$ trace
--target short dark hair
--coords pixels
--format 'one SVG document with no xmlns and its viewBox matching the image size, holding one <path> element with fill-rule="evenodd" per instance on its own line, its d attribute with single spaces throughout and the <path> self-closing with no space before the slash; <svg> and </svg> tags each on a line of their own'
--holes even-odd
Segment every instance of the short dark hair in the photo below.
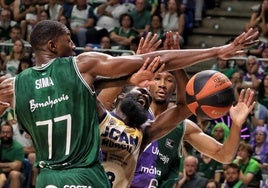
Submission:
<svg viewBox="0 0 268 188">
<path fill-rule="evenodd" d="M 230 168 L 235 169 L 236 169 L 238 173 L 240 172 L 240 168 L 238 164 L 234 163 L 231 163 L 227 164 L 224 168 L 224 170 L 226 170 Z"/>
<path fill-rule="evenodd" d="M 38 22 L 34 27 L 31 33 L 30 38 L 30 43 L 33 49 L 34 50 L 38 50 L 40 49 L 42 45 L 46 44 L 49 40 L 53 40 L 62 35 L 70 32 L 67 27 L 63 24 L 57 21 L 48 20 L 45 20 Z"/>
<path fill-rule="evenodd" d="M 127 13 L 123 13 L 125 14 L 120 15 L 119 20 L 120 25 L 122 26 L 122 21 L 124 17 L 129 17 L 130 21 L 130 28 L 133 27 L 134 21 L 132 17 Z"/>
</svg>

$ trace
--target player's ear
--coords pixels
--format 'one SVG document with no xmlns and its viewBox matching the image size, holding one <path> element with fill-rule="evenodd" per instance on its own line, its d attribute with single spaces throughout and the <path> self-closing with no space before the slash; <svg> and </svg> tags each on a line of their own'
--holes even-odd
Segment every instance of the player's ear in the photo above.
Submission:
<svg viewBox="0 0 268 188">
<path fill-rule="evenodd" d="M 54 53 L 58 53 L 57 52 L 55 41 L 51 40 L 49 40 L 47 44 L 49 50 Z"/>
</svg>

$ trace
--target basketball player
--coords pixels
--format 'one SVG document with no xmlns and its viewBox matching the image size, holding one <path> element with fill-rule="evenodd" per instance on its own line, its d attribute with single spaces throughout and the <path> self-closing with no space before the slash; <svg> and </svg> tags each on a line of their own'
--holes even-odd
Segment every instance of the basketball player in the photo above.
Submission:
<svg viewBox="0 0 268 188">
<path fill-rule="evenodd" d="M 55 186 L 59 187 L 76 186 L 109 187 L 109 183 L 99 160 L 99 131 L 96 104 L 95 92 L 93 88 L 94 79 L 98 76 L 115 78 L 131 74 L 139 69 L 148 57 L 152 57 L 160 56 L 160 63 L 168 62 L 165 67 L 167 70 L 176 69 L 192 65 L 202 60 L 216 57 L 227 58 L 236 55 L 240 53 L 240 49 L 252 44 L 258 33 L 251 30 L 238 36 L 233 43 L 223 46 L 206 49 L 158 51 L 141 55 L 137 55 L 120 57 L 112 57 L 106 54 L 91 52 L 83 53 L 74 57 L 75 46 L 70 37 L 70 32 L 65 25 L 55 21 L 45 20 L 36 24 L 31 33 L 30 42 L 36 57 L 36 66 L 28 69 L 24 71 L 13 79 L 6 80 L 0 84 L 0 115 L 9 107 L 15 107 L 16 116 L 21 125 L 31 136 L 37 153 L 36 164 L 41 170 L 38 176 L 36 186 L 38 187 Z"/>
<path fill-rule="evenodd" d="M 185 102 L 185 87 L 188 81 L 188 77 L 183 70 L 178 70 L 172 74 L 166 71 L 157 74 L 154 79 L 155 83 L 150 86 L 150 91 L 153 100 L 150 106 L 150 117 L 154 119 L 158 117 L 148 130 L 143 129 L 143 140 L 140 149 L 141 154 L 139 156 L 134 178 L 130 187 L 171 187 L 175 183 L 179 168 L 180 163 L 180 159 L 182 155 L 182 145 L 183 141 L 187 141 L 198 149 L 212 156 L 219 161 L 224 162 L 230 162 L 237 151 L 234 146 L 239 143 L 239 135 L 235 131 L 240 131 L 242 123 L 237 127 L 237 123 L 234 124 L 233 135 L 229 138 L 230 140 L 225 146 L 217 142 L 213 139 L 205 134 L 197 125 L 189 120 L 184 120 L 192 114 L 188 109 Z M 112 180 L 113 185 L 119 185 L 114 183 L 126 181 L 123 175 L 119 176 L 118 171 L 119 168 L 112 165 L 115 160 L 114 159 L 104 165 L 106 171 L 109 171 L 110 181 Z M 169 48 L 178 48 L 178 46 L 170 35 L 167 36 L 165 43 L 170 44 Z M 168 134 L 156 141 L 152 142 L 153 140 L 157 139 L 157 134 L 161 132 L 161 127 L 164 127 L 168 130 L 172 130 L 170 133 L 166 132 L 162 135 Z M 171 97 L 174 92 L 177 84 L 176 94 L 177 92 L 176 105 L 170 107 Z M 106 102 L 104 94 L 111 96 L 113 94 L 107 90 L 104 93 L 100 92 L 101 99 Z M 120 153 L 123 152 L 119 149 L 115 150 L 112 154 L 109 150 L 108 155 L 114 156 L 117 152 L 121 156 L 127 156 Z M 140 45 L 138 51 L 145 46 L 150 47 L 153 40 L 149 41 L 147 36 L 146 40 L 148 44 Z M 176 109 L 176 112 L 165 115 L 167 111 L 171 112 Z M 121 164 L 129 164 L 122 160 L 120 167 L 124 166 Z M 228 154 L 221 156 L 221 152 L 227 152 Z M 150 132 L 150 130 L 158 130 L 157 133 Z M 160 121 L 158 120 L 165 116 L 165 120 Z M 129 173 L 130 168 L 128 167 L 125 173 Z M 252 96 L 252 91 L 246 91 Z M 206 145 L 211 142 L 211 147 Z M 120 133 L 124 136 L 124 130 Z M 118 160 L 123 158 L 117 157 Z M 122 170 L 122 175 L 124 173 L 123 168 Z M 136 115 L 137 119 L 140 116 Z M 240 98 L 243 94 L 241 92 Z M 207 151 L 204 150 L 208 147 Z"/>
</svg>

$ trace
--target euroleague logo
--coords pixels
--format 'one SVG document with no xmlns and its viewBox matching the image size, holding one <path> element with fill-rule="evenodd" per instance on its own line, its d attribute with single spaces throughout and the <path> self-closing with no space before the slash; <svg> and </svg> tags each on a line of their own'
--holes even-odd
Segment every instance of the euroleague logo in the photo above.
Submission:
<svg viewBox="0 0 268 188">
<path fill-rule="evenodd" d="M 214 81 L 214 87 L 216 88 L 228 82 L 230 82 L 230 80 L 225 76 L 218 74 L 220 75 L 217 75 L 213 81 Z"/>
</svg>

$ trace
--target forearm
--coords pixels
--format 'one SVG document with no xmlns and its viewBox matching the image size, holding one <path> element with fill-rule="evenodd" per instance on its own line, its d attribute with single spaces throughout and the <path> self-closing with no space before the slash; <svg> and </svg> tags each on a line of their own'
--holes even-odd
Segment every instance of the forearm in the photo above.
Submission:
<svg viewBox="0 0 268 188">
<path fill-rule="evenodd" d="M 233 161 L 235 154 L 236 156 L 238 146 L 240 141 L 241 126 L 236 125 L 232 124 L 231 126 L 230 133 L 228 137 L 225 141 L 219 153 L 219 155 L 223 157 L 223 159 L 222 163 L 229 163 Z"/>
<path fill-rule="evenodd" d="M 129 42 L 128 38 L 115 34 L 112 34 L 111 37 L 112 40 L 117 43 L 123 45 L 129 45 L 130 44 L 130 40 Z"/>
<path fill-rule="evenodd" d="M 205 49 L 195 49 L 187 50 L 189 49 L 177 50 L 168 50 L 170 51 L 165 50 L 152 52 L 145 54 L 140 55 L 145 58 L 147 57 L 151 57 L 160 56 L 160 61 L 165 63 L 165 70 L 169 71 L 188 67 L 192 65 L 196 64 L 201 61 L 204 61 L 209 59 L 216 58 L 218 54 L 219 48 L 215 47 L 211 48 Z"/>
<path fill-rule="evenodd" d="M 180 69 L 178 70 L 177 70 L 171 73 L 174 75 L 174 76 L 176 80 L 177 84 L 176 89 L 177 87 L 176 92 L 176 100 L 177 104 L 186 104 L 185 89 L 186 86 L 189 80 L 187 73 L 183 70 L 185 69 Z"/>
<path fill-rule="evenodd" d="M 11 170 L 15 170 L 20 171 L 22 164 L 21 162 L 16 161 L 14 162 L 1 162 L 0 164 L 0 168 L 1 168 L 3 172 L 10 172 Z"/>
</svg>

